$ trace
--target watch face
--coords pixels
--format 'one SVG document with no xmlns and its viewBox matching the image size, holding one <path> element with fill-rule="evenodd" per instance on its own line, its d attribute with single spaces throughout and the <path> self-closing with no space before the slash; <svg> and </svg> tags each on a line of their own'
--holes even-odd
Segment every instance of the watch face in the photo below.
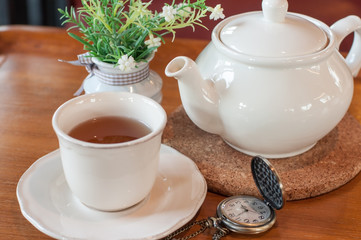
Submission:
<svg viewBox="0 0 361 240">
<path fill-rule="evenodd" d="M 262 201 L 257 198 L 249 196 L 235 196 L 226 199 L 220 203 L 217 210 L 217 214 L 221 217 L 223 221 L 231 230 L 239 232 L 243 232 L 247 231 L 256 233 L 257 232 L 265 231 L 273 225 L 275 218 L 274 211 Z M 263 226 L 261 230 L 257 228 Z"/>
</svg>

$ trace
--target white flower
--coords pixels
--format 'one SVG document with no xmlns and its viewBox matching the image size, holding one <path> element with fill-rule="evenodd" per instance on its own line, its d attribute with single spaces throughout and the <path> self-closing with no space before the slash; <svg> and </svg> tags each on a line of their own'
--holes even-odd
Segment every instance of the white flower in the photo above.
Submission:
<svg viewBox="0 0 361 240">
<path fill-rule="evenodd" d="M 217 4 L 215 8 L 210 8 L 208 9 L 212 11 L 212 12 L 210 16 L 211 21 L 213 18 L 215 21 L 219 19 L 219 18 L 224 19 L 225 17 L 225 15 L 223 13 L 223 9 L 220 4 Z"/>
<path fill-rule="evenodd" d="M 149 47 L 147 48 L 158 47 L 161 45 L 161 39 L 158 37 L 156 37 L 155 39 L 153 35 L 149 35 L 149 39 L 145 41 L 145 44 Z"/>
<path fill-rule="evenodd" d="M 134 68 L 135 68 L 136 64 L 133 57 L 132 56 L 128 57 L 127 55 L 123 55 L 118 61 L 118 66 L 121 71 L 128 71 Z"/>
<path fill-rule="evenodd" d="M 164 11 L 160 14 L 160 16 L 165 18 L 165 21 L 169 22 L 173 20 L 175 18 L 174 16 L 177 12 L 178 11 L 171 6 L 163 6 L 162 10 Z"/>
<path fill-rule="evenodd" d="M 143 16 L 151 15 L 152 13 L 151 11 L 147 9 L 147 4 L 142 2 L 143 1 L 138 1 L 134 2 L 133 6 L 130 6 L 134 11 L 139 13 L 140 17 L 145 17 Z"/>
<path fill-rule="evenodd" d="M 189 6 L 185 7 L 187 4 L 183 3 L 180 3 L 177 7 L 178 11 L 177 12 L 180 16 L 186 18 L 190 16 L 191 14 L 191 8 Z"/>
</svg>

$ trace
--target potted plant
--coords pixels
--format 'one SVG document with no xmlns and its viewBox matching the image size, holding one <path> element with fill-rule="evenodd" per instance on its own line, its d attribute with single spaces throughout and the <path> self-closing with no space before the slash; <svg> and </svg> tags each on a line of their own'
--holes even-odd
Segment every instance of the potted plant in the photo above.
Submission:
<svg viewBox="0 0 361 240">
<path fill-rule="evenodd" d="M 153 11 L 149 8 L 153 1 L 131 0 L 81 0 L 82 6 L 77 9 L 72 7 L 58 10 L 62 14 L 63 24 L 70 24 L 68 30 L 79 29 L 80 36 L 69 30 L 68 34 L 73 38 L 83 44 L 86 53 L 78 56 L 78 60 L 70 63 L 85 65 L 90 74 L 84 81 L 81 90 L 76 93 L 81 94 L 82 88 L 87 93 L 101 91 L 133 91 L 151 97 L 160 103 L 162 96 L 161 91 L 162 81 L 159 75 L 153 71 L 149 70 L 149 64 L 158 48 L 164 43 L 164 36 L 170 34 L 175 38 L 177 29 L 188 27 L 195 29 L 196 26 L 205 27 L 200 20 L 208 15 L 212 19 L 217 20 L 224 17 L 223 10 L 219 4 L 213 8 L 206 5 L 205 0 L 184 0 L 179 3 L 165 3 L 161 11 Z"/>
</svg>

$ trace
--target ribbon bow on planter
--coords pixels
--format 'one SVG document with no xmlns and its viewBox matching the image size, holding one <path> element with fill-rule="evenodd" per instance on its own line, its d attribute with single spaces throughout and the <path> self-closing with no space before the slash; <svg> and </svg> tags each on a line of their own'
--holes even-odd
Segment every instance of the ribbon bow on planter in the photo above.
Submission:
<svg viewBox="0 0 361 240">
<path fill-rule="evenodd" d="M 79 96 L 84 90 L 83 86 L 85 81 L 91 77 L 95 76 L 98 77 L 98 80 L 106 84 L 114 86 L 121 86 L 138 83 L 149 77 L 149 64 L 145 64 L 143 68 L 138 70 L 139 69 L 134 69 L 130 72 L 112 73 L 106 72 L 101 70 L 97 64 L 93 60 L 93 59 L 88 52 L 83 54 L 78 55 L 78 60 L 72 61 L 67 61 L 59 59 L 60 62 L 64 62 L 69 63 L 76 66 L 85 66 L 87 71 L 89 72 L 89 75 L 84 79 L 82 84 L 78 90 L 74 94 L 74 96 Z M 115 70 L 115 65 L 105 63 L 101 63 L 113 67 Z"/>
</svg>

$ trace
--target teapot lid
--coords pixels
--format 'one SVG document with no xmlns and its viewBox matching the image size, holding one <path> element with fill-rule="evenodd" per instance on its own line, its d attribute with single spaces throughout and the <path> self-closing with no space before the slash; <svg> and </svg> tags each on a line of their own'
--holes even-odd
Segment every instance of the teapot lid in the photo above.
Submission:
<svg viewBox="0 0 361 240">
<path fill-rule="evenodd" d="M 228 47 L 237 52 L 254 56 L 267 57 L 289 57 L 296 56 L 318 52 L 327 46 L 328 40 L 326 33 L 322 29 L 305 18 L 298 14 L 287 14 L 288 6 L 287 0 L 263 0 L 262 5 L 263 12 L 251 12 L 247 14 L 241 14 L 234 18 L 225 25 L 220 32 L 219 39 Z"/>
</svg>

